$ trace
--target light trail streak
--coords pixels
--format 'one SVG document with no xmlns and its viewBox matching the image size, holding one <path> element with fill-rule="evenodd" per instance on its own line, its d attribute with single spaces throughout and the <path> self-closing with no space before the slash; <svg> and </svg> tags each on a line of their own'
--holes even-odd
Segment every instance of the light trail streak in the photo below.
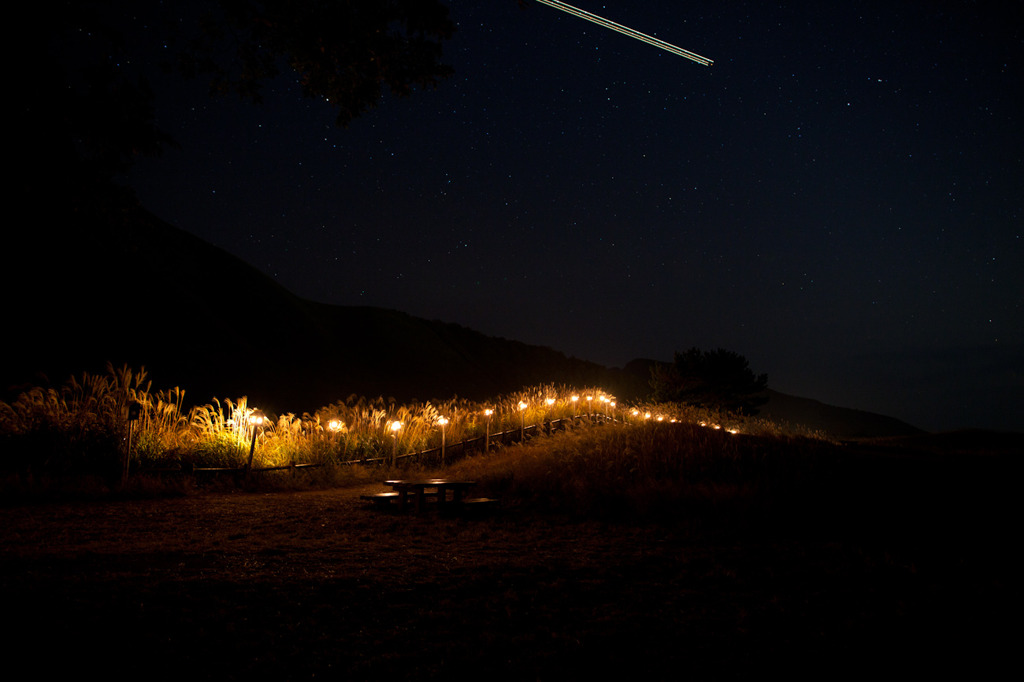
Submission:
<svg viewBox="0 0 1024 682">
<path fill-rule="evenodd" d="M 680 56 L 684 57 L 705 66 L 713 65 L 713 60 L 676 46 L 586 11 L 556 0 L 536 0 L 541 3 L 609 29 Z"/>
</svg>

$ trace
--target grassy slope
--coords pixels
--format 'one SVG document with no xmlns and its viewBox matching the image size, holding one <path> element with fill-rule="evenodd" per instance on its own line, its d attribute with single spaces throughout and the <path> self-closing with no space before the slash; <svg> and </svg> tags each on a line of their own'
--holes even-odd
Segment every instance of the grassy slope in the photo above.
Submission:
<svg viewBox="0 0 1024 682">
<path fill-rule="evenodd" d="M 624 395 L 636 391 L 637 383 L 629 376 L 549 349 L 486 336 L 456 325 L 420 319 L 395 311 L 371 308 L 328 306 L 300 299 L 240 260 L 137 209 L 110 211 L 98 217 L 59 212 L 41 213 L 42 224 L 30 227 L 18 249 L 6 252 L 3 273 L 5 289 L 19 292 L 8 313 L 7 339 L 14 345 L 0 377 L 5 387 L 38 383 L 39 372 L 58 383 L 80 370 L 101 373 L 106 362 L 147 368 L 157 387 L 182 386 L 195 401 L 246 395 L 275 411 L 309 411 L 352 394 L 393 396 L 399 400 L 466 397 L 482 399 L 540 382 L 601 384 Z"/>
<path fill-rule="evenodd" d="M 797 439 L 738 437 L 690 426 L 649 424 L 629 429 L 602 427 L 565 434 L 460 463 L 446 473 L 478 477 L 482 490 L 502 495 L 503 511 L 479 518 L 380 513 L 343 491 L 248 495 L 208 495 L 176 500 L 0 509 L 0 584 L 10 596 L 15 652 L 29 651 L 34 661 L 60 641 L 66 653 L 53 662 L 74 669 L 103 666 L 109 679 L 129 679 L 159 660 L 162 672 L 202 679 L 347 677 L 353 679 L 467 679 L 498 670 L 502 679 L 555 679 L 603 676 L 716 679 L 761 676 L 777 669 L 796 679 L 846 678 L 859 673 L 996 676 L 1013 661 L 1015 641 L 1012 624 L 1020 598 L 1013 530 L 1019 514 L 1020 438 L 1000 439 L 973 453 L 970 435 L 852 446 Z"/>
</svg>

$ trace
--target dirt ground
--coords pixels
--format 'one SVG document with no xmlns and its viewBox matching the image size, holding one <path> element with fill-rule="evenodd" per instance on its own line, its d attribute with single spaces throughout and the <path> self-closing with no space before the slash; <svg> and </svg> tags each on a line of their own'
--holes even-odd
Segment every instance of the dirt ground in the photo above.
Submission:
<svg viewBox="0 0 1024 682">
<path fill-rule="evenodd" d="M 102 679 L 337 680 L 471 678 L 554 680 L 621 675 L 658 679 L 720 679 L 766 673 L 820 679 L 866 671 L 891 677 L 963 667 L 978 676 L 1007 661 L 1019 642 L 1018 578 L 1007 548 L 960 536 L 939 542 L 864 533 L 772 533 L 745 537 L 699 533 L 675 523 L 601 523 L 506 507 L 477 517 L 381 513 L 358 496 L 384 487 L 375 485 L 337 490 L 273 493 L 208 493 L 173 499 L 31 504 L 0 508 L 0 578 L 8 633 L 2 639 L 9 669 L 26 660 L 33 678 L 56 679 L 69 674 L 101 673 Z"/>
</svg>

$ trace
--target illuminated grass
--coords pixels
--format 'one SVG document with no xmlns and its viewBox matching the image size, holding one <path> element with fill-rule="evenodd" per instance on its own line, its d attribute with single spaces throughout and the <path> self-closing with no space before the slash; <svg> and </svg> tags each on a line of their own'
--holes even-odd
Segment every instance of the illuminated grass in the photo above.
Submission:
<svg viewBox="0 0 1024 682">
<path fill-rule="evenodd" d="M 838 450 L 826 441 L 801 437 L 736 435 L 691 423 L 646 421 L 637 425 L 609 425 L 538 439 L 522 448 L 509 448 L 495 455 L 469 458 L 450 467 L 447 475 L 477 480 L 483 493 L 502 497 L 507 503 L 584 515 L 621 516 L 679 515 L 683 509 L 691 511 L 726 506 L 734 510 L 777 504 L 783 492 L 796 490 L 823 472 L 822 466 L 831 467 Z"/>
<path fill-rule="evenodd" d="M 681 405 L 641 405 L 625 407 L 599 388 L 538 385 L 482 403 L 463 400 L 398 404 L 392 400 L 351 396 L 308 414 L 267 415 L 259 428 L 249 423 L 256 410 L 244 396 L 234 401 L 228 399 L 186 409 L 183 390 L 153 391 L 144 371 L 108 368 L 106 376 L 84 375 L 58 388 L 33 388 L 11 403 L 0 403 L 0 437 L 3 447 L 0 470 L 23 479 L 90 474 L 122 481 L 126 457 L 132 474 L 167 470 L 240 469 L 247 466 L 251 450 L 253 470 L 317 466 L 330 469 L 349 462 L 391 463 L 392 456 L 400 456 L 406 468 L 438 465 L 443 423 L 446 447 L 507 431 L 516 442 L 525 434 L 542 433 L 552 422 L 580 435 L 549 442 L 562 444 L 556 459 L 560 480 L 594 480 L 587 496 L 614 487 L 611 481 L 652 471 L 660 472 L 643 485 L 650 487 L 667 477 L 683 456 L 689 471 L 709 443 L 727 438 L 713 449 L 718 459 L 729 461 L 729 436 L 740 431 L 782 437 L 782 431 L 774 425 L 716 414 Z M 516 449 L 520 468 L 536 458 L 534 446 Z M 627 428 L 580 429 L 597 423 L 617 423 Z M 662 433 L 642 426 L 689 425 Z M 634 456 L 639 451 L 664 452 L 664 459 Z M 432 451 L 432 459 L 418 461 L 403 456 Z M 584 475 L 563 470 L 570 463 L 587 470 Z M 322 482 L 339 479 L 336 474 L 316 474 Z M 538 494 L 547 486 L 535 475 Z M 499 467 L 503 455 L 489 455 Z M 670 432 L 677 441 L 661 442 Z"/>
</svg>

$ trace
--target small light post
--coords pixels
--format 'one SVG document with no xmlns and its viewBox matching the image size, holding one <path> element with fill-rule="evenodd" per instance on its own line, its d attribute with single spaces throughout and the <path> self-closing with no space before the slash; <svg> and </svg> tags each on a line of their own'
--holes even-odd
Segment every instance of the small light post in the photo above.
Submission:
<svg viewBox="0 0 1024 682">
<path fill-rule="evenodd" d="M 520 412 L 521 416 L 521 438 L 520 442 L 523 443 L 525 442 L 525 411 L 528 405 L 527 403 L 521 400 L 518 404 L 518 408 Z"/>
<path fill-rule="evenodd" d="M 133 400 L 128 405 L 127 417 L 128 425 L 128 432 L 121 483 L 123 487 L 127 482 L 129 474 L 133 428 L 136 422 L 140 419 L 142 404 Z"/>
<path fill-rule="evenodd" d="M 343 421 L 337 419 L 333 419 L 328 422 L 328 429 L 331 434 L 331 443 L 332 441 L 331 449 L 334 450 L 334 440 L 337 433 L 345 430 L 345 425 Z M 347 446 L 348 440 L 346 436 L 345 443 L 345 452 L 347 455 Z"/>
<path fill-rule="evenodd" d="M 492 417 L 493 413 L 493 409 L 489 408 L 484 410 L 484 414 L 487 418 L 486 428 L 485 433 L 485 453 L 489 451 L 489 441 L 491 422 Z"/>
<path fill-rule="evenodd" d="M 441 446 L 441 462 L 442 468 L 445 464 L 445 427 L 449 421 L 445 416 L 440 416 L 437 421 L 441 428 L 442 441 Z"/>
<path fill-rule="evenodd" d="M 389 422 L 388 427 L 391 430 L 393 438 L 392 461 L 392 467 L 396 466 L 397 456 L 397 446 L 398 432 L 402 427 L 402 423 L 396 420 Z"/>
<path fill-rule="evenodd" d="M 552 409 L 555 404 L 556 400 L 552 397 L 548 397 L 545 401 L 547 408 L 547 412 L 545 416 L 545 434 L 550 435 L 552 431 L 552 426 L 551 413 Z"/>
<path fill-rule="evenodd" d="M 572 395 L 570 399 L 572 403 L 573 407 L 573 415 L 574 421 L 577 416 L 577 407 L 579 396 L 577 395 Z"/>
<path fill-rule="evenodd" d="M 258 409 L 252 411 L 248 417 L 247 421 L 252 430 L 252 436 L 250 450 L 246 468 L 246 473 L 250 473 L 254 455 L 255 447 L 258 431 L 263 425 L 265 421 L 265 415 Z"/>
</svg>

